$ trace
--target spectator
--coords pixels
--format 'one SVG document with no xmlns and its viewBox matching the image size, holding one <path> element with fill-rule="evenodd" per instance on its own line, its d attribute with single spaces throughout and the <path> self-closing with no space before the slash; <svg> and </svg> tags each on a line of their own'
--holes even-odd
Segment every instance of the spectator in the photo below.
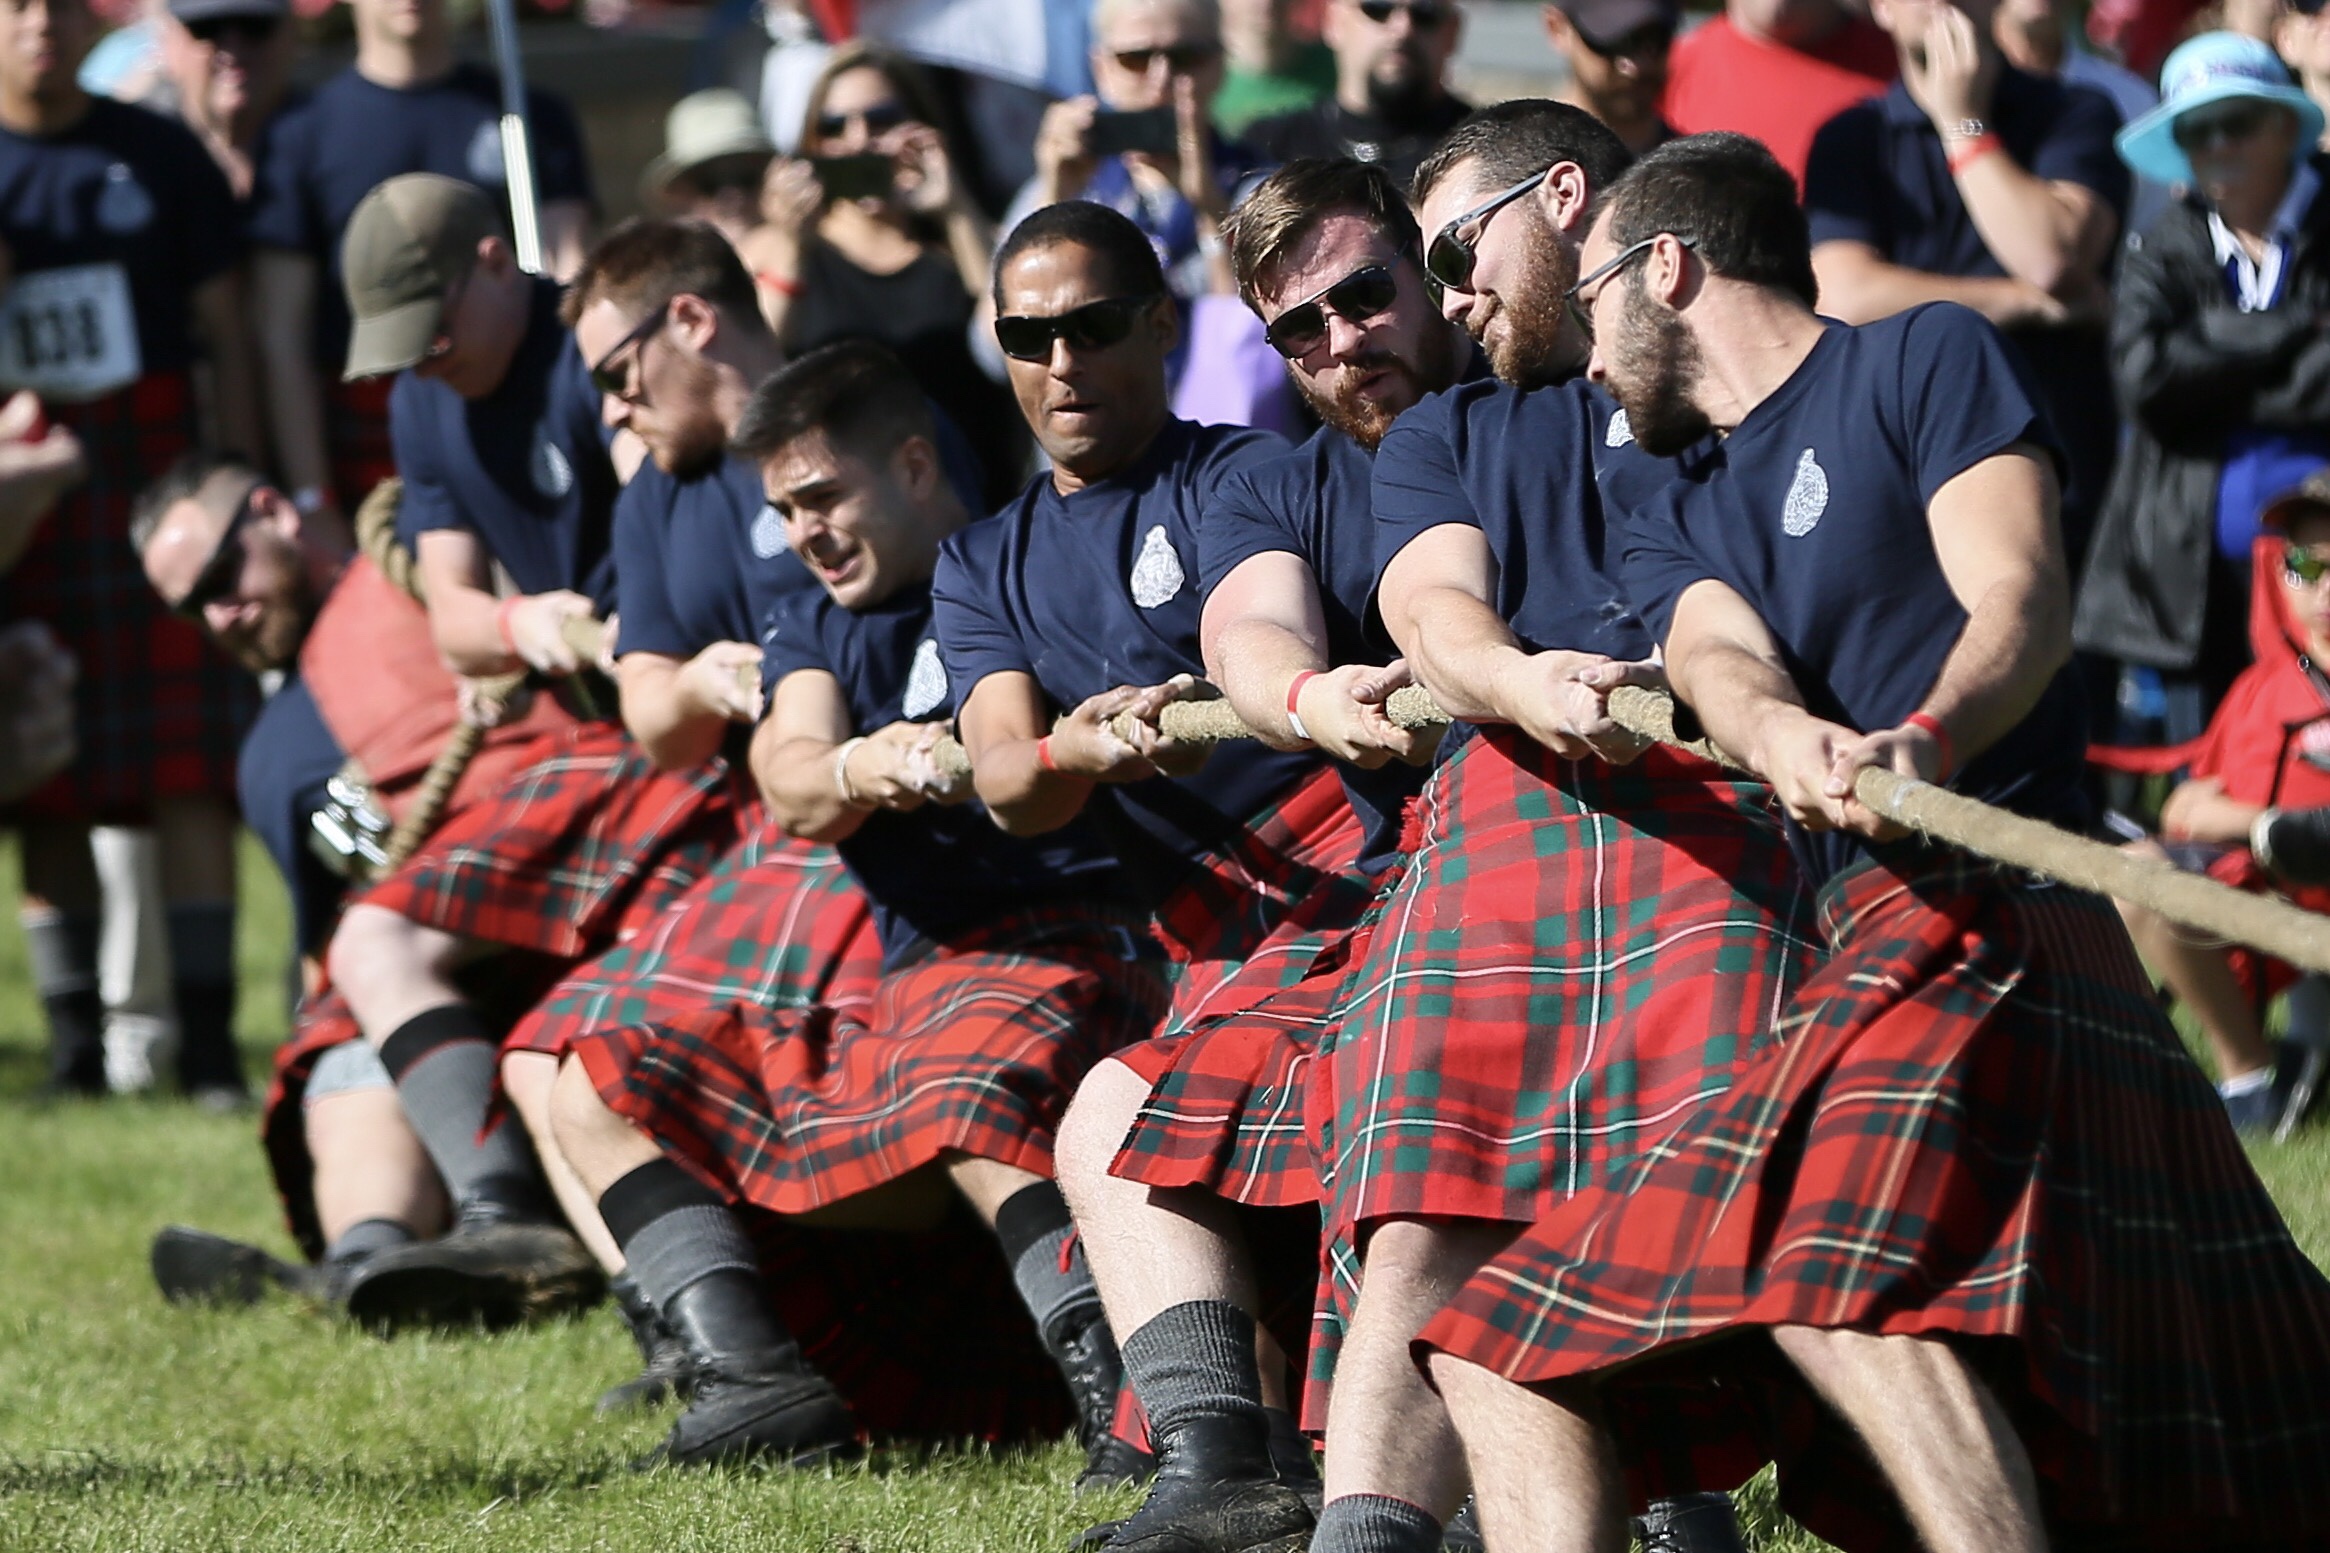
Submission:
<svg viewBox="0 0 2330 1553">
<path fill-rule="evenodd" d="M 285 100 L 296 43 L 287 0 L 171 0 L 154 22 L 164 74 L 158 88 L 141 103 L 157 112 L 175 113 L 197 135 L 227 178 L 238 200 L 249 201 L 254 191 L 256 149 L 263 131 Z"/>
<path fill-rule="evenodd" d="M 1669 56 L 1682 18 L 1678 0 L 1555 0 L 1543 7 L 1544 25 L 1553 48 L 1567 63 L 1569 80 L 1559 99 L 1590 113 L 1610 128 L 1633 155 L 1639 155 L 1673 137 L 1676 131 L 1660 116 L 1659 105 L 1668 77 Z"/>
<path fill-rule="evenodd" d="M 1447 90 L 1444 74 L 1460 37 L 1462 17 L 1454 0 L 1326 0 L 1323 34 L 1336 59 L 1335 95 L 1306 109 L 1255 123 L 1246 138 L 1268 161 L 1283 162 L 1300 157 L 1344 157 L 1384 167 L 1404 188 L 1428 150 L 1471 109 Z"/>
<path fill-rule="evenodd" d="M 1219 19 L 1214 0 L 1098 0 L 1092 18 L 1095 40 L 1092 63 L 1097 95 L 1068 98 L 1046 112 L 1036 146 L 1037 174 L 1014 202 L 1001 225 L 1009 231 L 1036 209 L 1075 198 L 1105 204 L 1130 218 L 1158 252 L 1173 293 L 1185 300 L 1208 294 L 1234 298 L 1235 289 L 1220 231 L 1221 218 L 1262 168 L 1254 153 L 1239 142 L 1219 139 L 1204 122 L 1202 109 L 1219 87 L 1223 71 Z M 1169 107 L 1176 113 L 1175 150 L 1107 153 L 1094 149 L 1095 120 L 1102 111 L 1127 114 Z"/>
<path fill-rule="evenodd" d="M 2168 738 L 2191 737 L 2249 660 L 2249 559 L 2264 502 L 2330 458 L 2330 343 L 2320 325 L 2330 306 L 2330 202 L 2318 198 L 2326 164 L 2314 149 L 2324 112 L 2290 82 L 2271 48 L 2241 36 L 2215 32 L 2181 45 L 2164 70 L 2165 102 L 2120 133 L 2121 152 L 2141 173 L 2190 190 L 2129 253 L 2120 274 L 2110 354 L 2130 432 L 2077 600 L 2073 634 L 2082 649 L 2160 670 L 2183 717 Z"/>
<path fill-rule="evenodd" d="M 1740 131 L 1761 140 L 1802 184 L 1814 132 L 1837 113 L 1886 89 L 1899 70 L 1895 50 L 1885 34 L 1839 0 L 1730 0 L 1722 13 L 1679 40 L 1671 53 L 1663 116 L 1678 136 L 1718 130 Z"/>
<path fill-rule="evenodd" d="M 2111 148 L 2119 114 L 2099 92 L 2028 75 L 2003 61 L 1992 37 L 1993 0 L 1877 0 L 1875 18 L 1894 36 L 1902 75 L 1881 99 L 1846 109 L 1817 132 L 1807 166 L 1805 198 L 1822 310 L 1851 324 L 1876 320 L 1931 301 L 1957 301 L 1984 314 L 2019 345 L 2069 463 L 2061 507 L 2065 543 L 2075 569 L 2110 471 L 2117 435 L 2103 335 L 2109 301 L 2103 278 L 2126 205 L 2129 173 Z"/>
<path fill-rule="evenodd" d="M 1220 134 L 1236 138 L 1258 119 L 1306 108 L 1332 92 L 1336 84 L 1335 54 L 1321 41 L 1293 36 L 1289 27 L 1290 0 L 1223 0 L 1222 17 L 1226 65 L 1223 81 L 1209 105 L 1212 123 Z"/>
<path fill-rule="evenodd" d="M 348 219 L 365 195 L 390 176 L 426 170 L 499 190 L 506 184 L 498 123 L 502 103 L 493 71 L 456 61 L 446 0 L 351 0 L 356 34 L 356 59 L 299 106 L 276 117 L 263 138 L 250 226 L 257 292 L 269 301 L 257 318 L 277 472 L 303 512 L 350 510 L 393 468 L 387 441 L 387 381 L 342 384 L 349 328 L 338 249 Z M 568 274 L 581 261 L 593 191 L 578 122 L 563 100 L 530 90 L 528 102 L 546 267 L 554 275 Z"/>
<path fill-rule="evenodd" d="M 789 154 L 798 151 L 798 138 L 809 90 L 832 52 L 800 0 L 764 0 L 761 15 L 770 46 L 762 64 L 759 106 L 764 130 L 777 148 Z"/>
<path fill-rule="evenodd" d="M 44 624 L 28 620 L 0 626 L 0 803 L 10 802 L 42 784 L 70 763 L 74 753 L 73 658 Z M 20 391 L 0 407 L 0 576 L 12 567 L 60 496 L 86 474 L 80 447 L 70 433 L 46 429 L 36 397 Z"/>
<path fill-rule="evenodd" d="M 1994 38 L 2008 64 L 2035 76 L 2050 77 L 2099 91 L 2112 101 L 2123 123 L 2132 122 L 2158 105 L 2158 93 L 2144 78 L 2086 48 L 2079 30 L 2077 10 L 2065 0 L 2001 0 L 1993 25 Z M 2171 199 L 2170 187 L 2139 174 L 2133 188 L 2125 230 L 2131 237 L 2147 232 Z"/>
<path fill-rule="evenodd" d="M 2258 660 L 2234 684 L 2197 748 L 2188 751 L 2190 778 L 2172 791 L 2160 815 L 2164 840 L 2136 847 L 2243 889 L 2279 891 L 2313 911 L 2330 911 L 2330 888 L 2303 886 L 2275 870 L 2251 839 L 2269 837 L 2278 810 L 2330 806 L 2330 706 L 2313 665 L 2330 658 L 2330 475 L 2319 474 L 2269 507 L 2257 545 L 2248 632 Z M 2199 940 L 2147 909 L 2123 903 L 2120 908 L 2146 961 L 2198 1023 L 2215 1059 L 2220 1090 L 2237 1130 L 2257 1136 L 2293 1129 L 2320 1085 L 2326 1050 L 2320 1044 L 2267 1040 L 2263 1018 L 2268 1000 L 2296 982 L 2296 968 L 2250 949 Z M 2177 54 L 2163 77 L 2173 82 Z"/>
<path fill-rule="evenodd" d="M 935 109 L 917 66 L 877 46 L 859 43 L 837 49 L 811 91 L 801 142 L 807 159 L 784 158 L 770 166 L 762 206 L 765 221 L 741 245 L 771 327 L 791 351 L 802 352 L 846 338 L 871 338 L 890 346 L 980 451 L 997 502 L 1020 484 L 1024 431 L 1008 389 L 980 369 L 972 354 L 968 332 L 987 284 L 995 233 L 959 180 L 954 152 L 935 126 Z M 867 155 L 889 158 L 877 191 L 846 197 L 828 192 L 823 180 L 845 176 L 833 160 Z"/>
<path fill-rule="evenodd" d="M 741 249 L 747 234 L 759 223 L 760 195 L 776 149 L 761 128 L 756 112 L 740 93 L 716 87 L 685 96 L 667 113 L 665 149 L 644 170 L 640 184 L 643 203 L 671 214 L 703 220 L 717 228 Z"/>
<path fill-rule="evenodd" d="M 2280 57 L 2297 79 L 2299 85 L 2318 106 L 2330 106 L 2330 17 L 2325 17 L 2325 0 L 2292 0 L 2277 20 L 2272 40 Z"/>
</svg>

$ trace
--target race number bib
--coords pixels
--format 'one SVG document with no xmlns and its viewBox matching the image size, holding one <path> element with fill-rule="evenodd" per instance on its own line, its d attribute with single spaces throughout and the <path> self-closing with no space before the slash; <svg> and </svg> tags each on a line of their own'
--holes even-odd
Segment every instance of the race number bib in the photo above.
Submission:
<svg viewBox="0 0 2330 1553">
<path fill-rule="evenodd" d="M 27 388 L 58 402 L 85 402 L 126 387 L 142 376 L 142 357 L 126 273 L 119 263 L 99 263 L 32 272 L 18 277 L 0 302 L 0 386 L 10 390 Z"/>
</svg>

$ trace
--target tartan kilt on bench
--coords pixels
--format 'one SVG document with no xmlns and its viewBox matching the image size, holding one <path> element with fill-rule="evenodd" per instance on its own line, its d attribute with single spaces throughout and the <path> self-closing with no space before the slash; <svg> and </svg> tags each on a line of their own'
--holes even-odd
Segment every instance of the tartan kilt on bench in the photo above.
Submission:
<svg viewBox="0 0 2330 1553">
<path fill-rule="evenodd" d="M 1655 747 L 1629 766 L 1563 759 L 1509 726 L 1462 730 L 1414 808 L 1405 874 L 1386 903 L 1341 1019 L 1311 1079 L 1312 1124 L 1327 1187 L 1326 1238 L 1306 1416 L 1320 1423 L 1336 1357 L 1357 1296 L 1360 1255 L 1370 1226 L 1392 1216 L 1448 1217 L 1529 1225 L 1570 1195 L 1604 1181 L 1729 1087 L 1740 1067 L 1762 1049 L 1812 957 L 1810 898 L 1764 789 L 1696 758 Z"/>
<path fill-rule="evenodd" d="M 1727 1488 L 1776 1459 L 1784 1506 L 1814 1532 L 1852 1551 L 1917 1544 L 1866 1455 L 1762 1335 L 1773 1324 L 1952 1337 L 2000 1393 L 2036 1466 L 2054 1545 L 2069 1548 L 2318 1548 L 2330 1544 L 2330 1505 L 2318 1488 L 2330 1436 L 2330 1285 L 2298 1250 L 2235 1140 L 2220 1102 L 2165 1019 L 2109 902 L 1905 844 L 1829 882 L 1819 908 L 1834 954 L 1797 995 L 1781 1034 L 1719 1099 L 1620 1177 L 1563 1204 L 1472 1280 L 1417 1342 L 1528 1384 L 1589 1377 L 1615 1430 L 1636 1501 L 1688 1488 Z"/>
<path fill-rule="evenodd" d="M 793 839 L 752 800 L 744 804 L 747 832 L 713 867 L 636 933 L 570 974 L 512 1029 L 502 1049 L 563 1055 L 583 1036 L 614 1027 L 645 1024 L 738 1003 L 785 1009 L 816 1004 L 861 1011 L 870 1000 L 882 958 L 869 904 L 832 847 Z"/>
<path fill-rule="evenodd" d="M 357 899 L 456 936 L 576 960 L 601 952 L 640 929 L 698 880 L 736 839 L 738 822 L 728 767 L 717 758 L 684 772 L 661 772 L 617 724 L 594 721 L 543 739 L 538 757 L 503 789 L 455 813 L 403 867 Z"/>
</svg>

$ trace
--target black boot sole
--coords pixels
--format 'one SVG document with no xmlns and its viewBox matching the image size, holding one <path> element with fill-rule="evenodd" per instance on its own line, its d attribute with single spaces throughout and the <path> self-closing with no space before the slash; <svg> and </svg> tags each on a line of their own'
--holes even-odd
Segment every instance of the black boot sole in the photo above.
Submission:
<svg viewBox="0 0 2330 1553">
<path fill-rule="evenodd" d="M 1210 1496 L 1166 1511 L 1147 1504 L 1120 1527 L 1106 1546 L 1113 1553 L 1298 1553 L 1307 1546 L 1317 1517 L 1299 1491 L 1282 1483 L 1224 1484 Z"/>
<path fill-rule="evenodd" d="M 183 1226 L 168 1226 L 154 1236 L 149 1257 L 152 1274 L 164 1298 L 173 1302 L 252 1307 L 292 1283 L 298 1271 L 258 1247 Z"/>
<path fill-rule="evenodd" d="M 369 1330 L 385 1334 L 407 1329 L 482 1327 L 496 1331 L 586 1307 L 604 1294 L 605 1274 L 566 1231 L 530 1225 L 457 1232 L 442 1239 L 383 1252 L 368 1260 L 351 1281 L 346 1300 L 351 1318 Z"/>
<path fill-rule="evenodd" d="M 759 1383 L 724 1381 L 702 1388 L 661 1447 L 647 1458 L 648 1464 L 682 1467 L 761 1463 L 789 1468 L 815 1467 L 857 1456 L 862 1451 L 847 1403 L 820 1376 L 782 1374 Z M 700 1435 L 688 1439 L 692 1425 Z"/>
</svg>

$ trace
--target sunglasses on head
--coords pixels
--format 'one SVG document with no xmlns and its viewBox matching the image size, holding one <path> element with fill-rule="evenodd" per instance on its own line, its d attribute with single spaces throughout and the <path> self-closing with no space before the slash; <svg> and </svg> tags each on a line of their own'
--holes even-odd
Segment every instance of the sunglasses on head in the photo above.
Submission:
<svg viewBox="0 0 2330 1553">
<path fill-rule="evenodd" d="M 595 388 L 604 395 L 618 399 L 630 399 L 634 390 L 633 380 L 637 349 L 661 329 L 669 315 L 669 302 L 646 316 L 605 353 L 599 361 L 588 368 L 589 379 Z M 615 363 L 629 351 L 633 359 L 618 367 Z"/>
<path fill-rule="evenodd" d="M 1420 31 L 1437 28 L 1449 17 L 1452 8 L 1435 0 L 1360 0 L 1358 8 L 1363 16 L 1373 24 L 1382 25 L 1389 23 L 1397 12 L 1406 11 L 1414 28 Z"/>
<path fill-rule="evenodd" d="M 1379 263 L 1366 266 L 1279 313 L 1265 328 L 1265 337 L 1274 350 L 1288 359 L 1301 359 L 1317 349 L 1329 336 L 1328 313 L 1356 324 L 1373 318 L 1392 305 L 1397 293 L 1397 278 L 1389 264 Z"/>
<path fill-rule="evenodd" d="M 842 135 L 853 121 L 860 123 L 868 137 L 880 135 L 912 121 L 912 115 L 904 105 L 896 102 L 874 104 L 856 112 L 821 112 L 815 126 L 819 138 L 830 139 Z"/>
<path fill-rule="evenodd" d="M 243 530 L 254 515 L 254 499 L 259 488 L 255 484 L 247 493 L 188 591 L 169 607 L 174 614 L 201 625 L 210 606 L 238 598 L 248 551 L 243 539 Z"/>
<path fill-rule="evenodd" d="M 997 343 L 1008 357 L 1025 362 L 1049 361 L 1055 342 L 1063 341 L 1075 350 L 1100 350 L 1115 346 L 1127 338 L 1138 321 L 1162 299 L 1153 295 L 1098 300 L 1055 316 L 1016 315 L 998 316 L 994 325 Z"/>
<path fill-rule="evenodd" d="M 1449 222 L 1431 240 L 1425 255 L 1424 268 L 1429 278 L 1445 290 L 1470 292 L 1478 243 L 1488 220 L 1504 207 L 1538 187 L 1550 173 L 1550 167 L 1525 178 Z"/>
<path fill-rule="evenodd" d="M 2330 576 L 2330 557 L 2317 556 L 2293 543 L 2285 546 L 2283 561 L 2284 576 L 2293 586 L 2313 586 L 2326 576 Z"/>
<path fill-rule="evenodd" d="M 1669 53 L 1677 31 L 1672 23 L 1651 22 L 1612 40 L 1601 39 L 1572 24 L 1572 29 L 1583 46 L 1602 59 L 1653 57 Z"/>
<path fill-rule="evenodd" d="M 188 33 L 200 42 L 214 45 L 229 41 L 241 41 L 260 46 L 271 40 L 280 27 L 279 19 L 271 16 L 227 16 L 200 19 L 183 23 Z"/>
<path fill-rule="evenodd" d="M 1673 234 L 1660 233 L 1636 242 L 1583 277 L 1564 293 L 1564 302 L 1573 320 L 1589 343 L 1593 341 L 1592 302 L 1582 295 L 1589 286 L 1597 286 L 1636 259 L 1650 252 L 1660 237 Z M 1695 250 L 1696 238 L 1678 238 L 1677 242 L 1687 251 Z"/>
<path fill-rule="evenodd" d="M 1219 43 L 1206 42 L 1114 51 L 1113 57 L 1120 67 L 1132 74 L 1147 75 L 1156 59 L 1163 58 L 1171 74 L 1190 74 L 1211 62 L 1221 52 Z"/>
<path fill-rule="evenodd" d="M 2218 141 L 2240 142 L 2256 134 L 2266 121 L 2270 109 L 2263 103 L 2247 102 L 2214 109 L 2205 109 L 2179 117 L 2172 126 L 2172 137 L 2178 148 L 2190 151 Z"/>
</svg>

